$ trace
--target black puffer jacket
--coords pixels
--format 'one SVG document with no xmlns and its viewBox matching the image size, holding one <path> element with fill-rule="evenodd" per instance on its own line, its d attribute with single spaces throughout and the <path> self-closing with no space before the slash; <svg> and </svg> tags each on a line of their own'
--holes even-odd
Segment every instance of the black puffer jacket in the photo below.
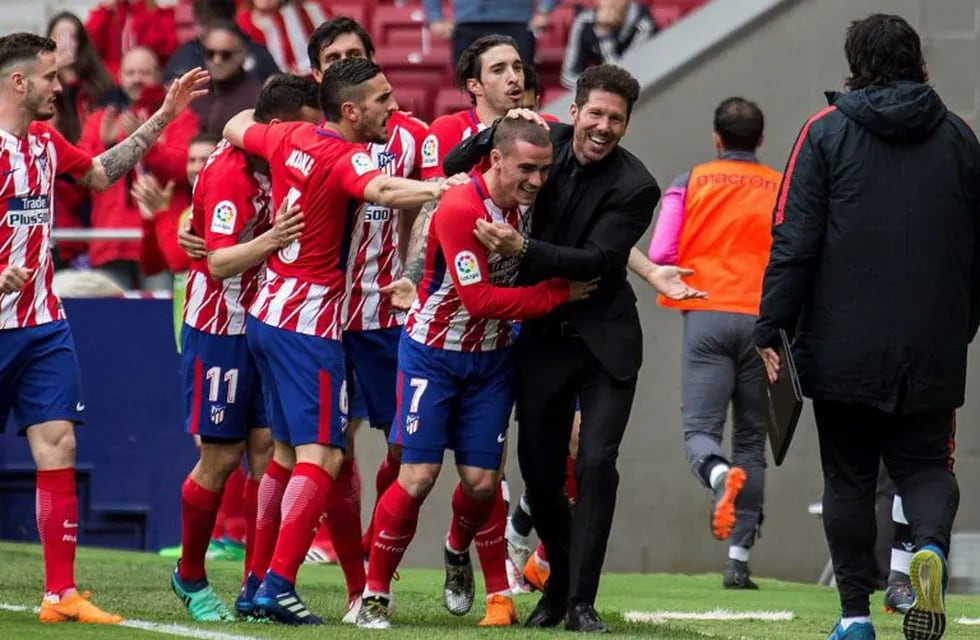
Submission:
<svg viewBox="0 0 980 640">
<path fill-rule="evenodd" d="M 980 325 L 980 147 L 972 130 L 948 109 L 928 85 L 903 82 L 842 94 L 827 94 L 831 106 L 814 115 L 803 127 L 789 159 L 774 214 L 773 241 L 755 337 L 758 346 L 777 346 L 779 328 L 796 334 L 794 349 L 805 395 L 820 400 L 858 404 L 889 412 L 907 414 L 959 407 L 964 400 L 968 345 Z"/>
</svg>

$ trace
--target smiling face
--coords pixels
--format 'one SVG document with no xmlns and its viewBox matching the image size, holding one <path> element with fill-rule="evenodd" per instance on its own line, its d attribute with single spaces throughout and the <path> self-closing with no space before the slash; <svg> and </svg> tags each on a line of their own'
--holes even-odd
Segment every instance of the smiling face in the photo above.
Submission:
<svg viewBox="0 0 980 640">
<path fill-rule="evenodd" d="M 497 203 L 502 206 L 531 205 L 539 191 L 547 180 L 552 164 L 552 145 L 541 147 L 524 140 L 519 139 L 502 148 L 491 150 L 491 169 L 496 175 L 497 192 L 504 201 Z"/>
<path fill-rule="evenodd" d="M 505 115 L 508 110 L 521 106 L 524 95 L 523 87 L 524 83 L 523 65 L 518 51 L 510 44 L 501 44 L 488 49 L 480 55 L 480 72 L 479 79 L 473 78 L 467 80 L 467 89 L 476 99 L 478 107 L 483 103 L 487 109 L 500 116 Z"/>
<path fill-rule="evenodd" d="M 570 111 L 574 128 L 573 149 L 577 159 L 582 164 L 594 163 L 602 160 L 613 150 L 625 134 L 628 122 L 628 107 L 626 99 L 617 94 L 593 88 L 583 106 L 572 105 Z"/>
</svg>

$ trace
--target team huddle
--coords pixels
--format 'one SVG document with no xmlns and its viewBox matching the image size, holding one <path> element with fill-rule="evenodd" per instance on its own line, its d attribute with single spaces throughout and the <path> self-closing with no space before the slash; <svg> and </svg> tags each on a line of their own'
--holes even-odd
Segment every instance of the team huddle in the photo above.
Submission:
<svg viewBox="0 0 980 640">
<path fill-rule="evenodd" d="M 516 335 L 515 321 L 544 315 L 563 303 L 586 297 L 594 285 L 553 278 L 532 287 L 513 287 L 520 259 L 488 251 L 474 235 L 478 219 L 528 232 L 530 206 L 551 165 L 551 141 L 542 123 L 516 118 L 497 126 L 494 151 L 478 172 L 445 177 L 440 166 L 445 152 L 524 101 L 524 75 L 516 45 L 506 36 L 488 36 L 473 43 L 460 62 L 478 85 L 475 108 L 438 119 L 431 127 L 398 110 L 393 90 L 372 58 L 371 39 L 358 24 L 343 17 L 323 24 L 313 35 L 309 50 L 317 81 L 288 76 L 274 77 L 261 92 L 254 110 L 237 115 L 225 126 L 224 139 L 200 172 L 194 190 L 191 232 L 204 241 L 204 256 L 194 260 L 189 277 L 182 338 L 189 432 L 201 438 L 201 460 L 183 485 L 183 553 L 171 584 L 195 620 L 224 620 L 252 616 L 292 624 L 321 623 L 296 593 L 296 573 L 324 516 L 350 594 L 343 621 L 374 629 L 389 626 L 392 578 L 414 532 L 420 506 L 435 481 L 446 449 L 453 449 L 460 476 L 446 543 L 445 606 L 457 616 L 469 612 L 475 597 L 469 551 L 475 537 L 486 581 L 487 611 L 480 625 L 508 625 L 517 621 L 506 571 L 506 511 L 498 477 L 513 400 L 510 345 Z M 254 534 L 246 537 L 246 574 L 232 613 L 208 585 L 203 562 L 225 480 L 237 466 L 247 450 L 255 509 Z M 379 499 L 368 533 L 362 538 L 354 478 L 349 406 L 359 393 L 371 424 L 388 435 L 389 452 L 378 478 Z"/>
</svg>

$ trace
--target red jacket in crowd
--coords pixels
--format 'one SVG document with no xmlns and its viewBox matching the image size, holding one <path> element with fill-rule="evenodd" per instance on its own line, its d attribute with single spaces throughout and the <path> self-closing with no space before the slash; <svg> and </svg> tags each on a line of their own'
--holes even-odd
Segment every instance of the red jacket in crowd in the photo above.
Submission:
<svg viewBox="0 0 980 640">
<path fill-rule="evenodd" d="M 151 0 L 117 0 L 113 6 L 108 7 L 101 4 L 92 10 L 86 23 L 86 31 L 112 77 L 117 78 L 121 60 L 124 53 L 137 46 L 144 46 L 154 51 L 158 57 L 161 69 L 165 66 L 168 58 L 178 46 L 173 8 L 159 7 Z"/>
</svg>

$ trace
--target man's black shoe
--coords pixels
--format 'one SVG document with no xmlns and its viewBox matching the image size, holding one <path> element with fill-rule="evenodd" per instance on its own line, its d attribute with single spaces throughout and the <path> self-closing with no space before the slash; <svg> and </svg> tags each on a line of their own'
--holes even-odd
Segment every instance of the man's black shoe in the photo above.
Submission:
<svg viewBox="0 0 980 640">
<path fill-rule="evenodd" d="M 561 623 L 565 616 L 564 610 L 559 610 L 558 607 L 546 601 L 544 596 L 538 602 L 535 608 L 528 617 L 525 622 L 525 627 L 544 628 L 555 627 Z"/>
<path fill-rule="evenodd" d="M 609 632 L 609 628 L 599 617 L 592 604 L 581 602 L 576 604 L 569 610 L 565 624 L 565 628 L 570 631 L 600 633 L 605 633 Z"/>
</svg>

